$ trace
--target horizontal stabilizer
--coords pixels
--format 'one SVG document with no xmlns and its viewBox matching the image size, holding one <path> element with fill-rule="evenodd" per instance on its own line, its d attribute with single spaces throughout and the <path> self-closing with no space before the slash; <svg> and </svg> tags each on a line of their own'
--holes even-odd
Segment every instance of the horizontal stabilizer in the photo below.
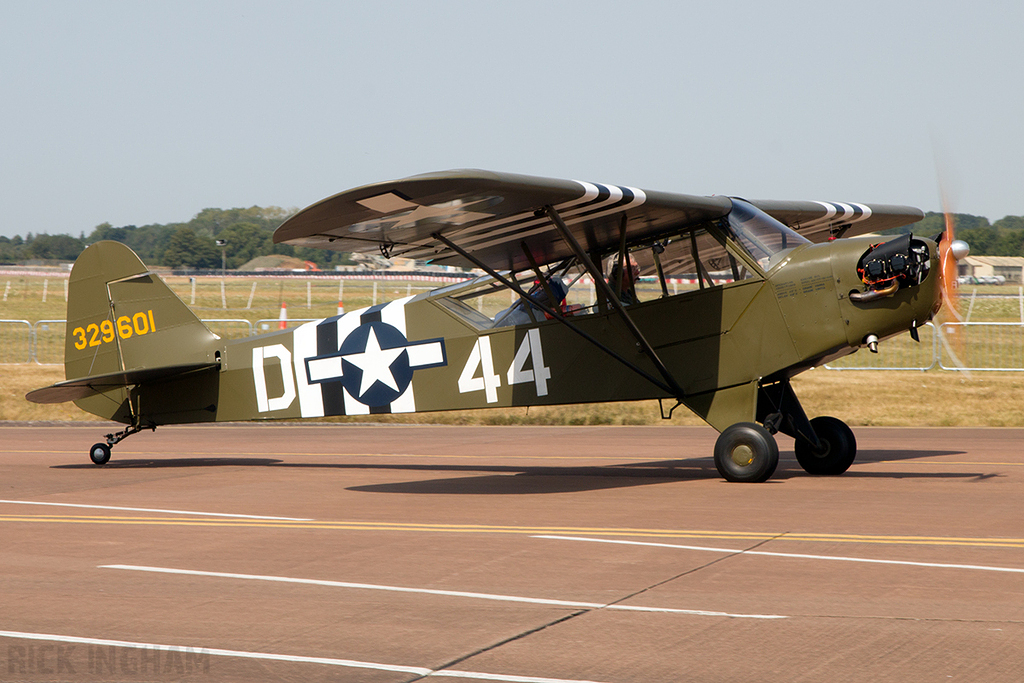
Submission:
<svg viewBox="0 0 1024 683">
<path fill-rule="evenodd" d="M 186 374 L 220 367 L 218 363 L 198 363 L 192 364 L 160 367 L 111 373 L 60 382 L 51 386 L 31 391 L 26 395 L 26 399 L 35 403 L 50 404 L 72 401 L 103 393 L 114 389 L 155 382 L 178 377 Z"/>
</svg>

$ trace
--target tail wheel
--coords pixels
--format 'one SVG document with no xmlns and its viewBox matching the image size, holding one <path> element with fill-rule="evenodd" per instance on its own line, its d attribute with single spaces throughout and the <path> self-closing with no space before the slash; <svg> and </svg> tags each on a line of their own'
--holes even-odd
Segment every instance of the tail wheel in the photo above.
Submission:
<svg viewBox="0 0 1024 683">
<path fill-rule="evenodd" d="M 800 437 L 794 443 L 796 459 L 806 472 L 816 475 L 839 475 L 847 471 L 854 461 L 857 449 L 855 436 L 849 426 L 837 418 L 826 416 L 811 419 L 810 423 L 823 446 L 822 451 L 816 451 L 810 443 Z"/>
<path fill-rule="evenodd" d="M 734 482 L 765 482 L 774 472 L 779 460 L 778 446 L 773 436 L 763 427 L 755 423 L 739 423 L 726 428 L 720 435 L 715 445 L 714 456 L 716 467 L 724 479 Z"/>
<path fill-rule="evenodd" d="M 90 458 L 95 465 L 103 465 L 107 463 L 111 456 L 111 448 L 105 443 L 100 442 L 93 445 L 90 451 Z"/>
</svg>

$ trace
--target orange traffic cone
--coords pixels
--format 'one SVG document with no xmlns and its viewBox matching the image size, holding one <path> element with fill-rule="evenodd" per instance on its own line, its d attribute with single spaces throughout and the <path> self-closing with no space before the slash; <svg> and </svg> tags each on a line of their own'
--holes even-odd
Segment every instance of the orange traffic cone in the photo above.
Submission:
<svg viewBox="0 0 1024 683">
<path fill-rule="evenodd" d="M 337 311 L 337 315 L 343 315 L 345 311 L 344 310 L 344 306 L 342 301 L 339 301 L 338 304 Z"/>
<path fill-rule="evenodd" d="M 287 316 L 286 303 L 282 302 L 280 315 L 279 320 L 279 329 L 282 330 L 286 329 L 287 325 Z"/>
</svg>

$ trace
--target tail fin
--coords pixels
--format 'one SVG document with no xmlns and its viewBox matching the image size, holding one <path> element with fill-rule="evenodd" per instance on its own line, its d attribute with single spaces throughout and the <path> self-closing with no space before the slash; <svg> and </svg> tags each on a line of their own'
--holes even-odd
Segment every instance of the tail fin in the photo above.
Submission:
<svg viewBox="0 0 1024 683">
<path fill-rule="evenodd" d="M 38 404 L 74 401 L 82 410 L 136 427 L 215 420 L 218 396 L 219 340 L 155 274 L 151 273 L 132 250 L 117 242 L 99 242 L 87 248 L 79 257 L 70 275 L 65 354 L 65 381 L 30 392 L 25 398 Z"/>
<path fill-rule="evenodd" d="M 67 380 L 145 370 L 160 367 L 214 363 L 219 338 L 206 327 L 163 281 L 153 274 L 130 248 L 117 242 L 104 241 L 91 245 L 78 258 L 71 273 L 68 293 L 65 371 Z"/>
</svg>

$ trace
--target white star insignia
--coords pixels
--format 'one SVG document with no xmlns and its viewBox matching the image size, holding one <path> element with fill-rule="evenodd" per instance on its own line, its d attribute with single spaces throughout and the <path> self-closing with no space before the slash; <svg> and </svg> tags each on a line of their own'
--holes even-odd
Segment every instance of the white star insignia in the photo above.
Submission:
<svg viewBox="0 0 1024 683">
<path fill-rule="evenodd" d="M 458 199 L 453 201 L 432 205 L 419 205 L 409 202 L 404 202 L 400 205 L 394 202 L 367 203 L 367 199 L 360 203 L 374 210 L 383 209 L 392 209 L 389 215 L 349 226 L 348 231 L 356 233 L 363 233 L 413 228 L 429 225 L 449 225 L 460 226 L 470 222 L 494 217 L 494 215 L 473 210 L 481 202 L 468 202 Z M 395 208 L 402 209 L 396 212 Z"/>
<path fill-rule="evenodd" d="M 359 392 L 360 397 L 365 394 L 378 380 L 395 391 L 399 391 L 398 385 L 390 368 L 393 362 L 405 351 L 404 347 L 389 349 L 381 349 L 375 333 L 371 327 L 367 340 L 365 349 L 362 353 L 345 355 L 344 359 L 362 370 L 362 375 Z"/>
<path fill-rule="evenodd" d="M 483 218 L 491 218 L 490 214 L 475 212 L 464 206 L 459 200 L 451 202 L 429 206 L 418 206 L 412 211 L 390 217 L 398 220 L 391 228 L 396 229 L 416 226 L 421 223 L 435 223 L 460 225 Z"/>
</svg>

